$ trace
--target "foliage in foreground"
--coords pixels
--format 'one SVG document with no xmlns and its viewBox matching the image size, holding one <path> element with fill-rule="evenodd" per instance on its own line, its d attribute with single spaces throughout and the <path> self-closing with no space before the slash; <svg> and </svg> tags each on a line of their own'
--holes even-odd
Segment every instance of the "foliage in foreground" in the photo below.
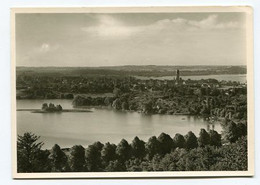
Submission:
<svg viewBox="0 0 260 185">
<path fill-rule="evenodd" d="M 85 149 L 80 145 L 75 145 L 66 152 L 55 144 L 51 150 L 41 150 L 43 142 L 38 142 L 39 137 L 31 133 L 26 133 L 22 136 L 18 136 L 17 148 L 18 164 L 18 172 L 23 172 L 27 173 L 34 172 L 94 172 L 106 171 L 108 172 L 121 171 L 228 171 L 247 170 L 247 143 L 246 132 L 234 132 L 231 128 L 232 123 L 230 123 L 225 138 L 229 139 L 223 146 L 220 134 L 213 130 L 208 133 L 205 129 L 201 129 L 198 139 L 191 131 L 184 136 L 178 133 L 172 139 L 168 134 L 162 133 L 158 138 L 153 136 L 146 142 L 142 141 L 136 136 L 130 145 L 124 138 L 118 145 L 108 143 L 104 144 L 96 142 Z M 238 131 L 241 126 L 236 127 Z"/>
</svg>

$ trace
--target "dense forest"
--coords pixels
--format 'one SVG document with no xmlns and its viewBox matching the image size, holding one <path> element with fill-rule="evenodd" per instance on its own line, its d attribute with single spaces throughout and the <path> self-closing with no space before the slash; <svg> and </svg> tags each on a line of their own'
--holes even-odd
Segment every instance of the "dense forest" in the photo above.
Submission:
<svg viewBox="0 0 260 185">
<path fill-rule="evenodd" d="M 86 148 L 80 145 L 76 145 L 70 148 L 62 149 L 59 145 L 55 144 L 50 150 L 45 150 L 41 149 L 44 143 L 40 142 L 40 137 L 30 133 L 26 133 L 18 137 L 17 146 L 18 168 L 18 173 L 43 172 L 98 172 L 143 171 L 236 171 L 247 170 L 247 126 L 242 123 L 236 123 L 230 120 L 226 120 L 223 133 L 220 134 L 213 130 L 207 131 L 202 128 L 197 138 L 191 130 L 185 135 L 177 134 L 173 137 L 165 133 L 161 133 L 158 137 L 153 136 L 146 142 L 142 141 L 136 136 L 130 144 L 123 138 L 118 145 L 108 143 L 103 144 L 100 142 L 96 142 Z"/>
</svg>

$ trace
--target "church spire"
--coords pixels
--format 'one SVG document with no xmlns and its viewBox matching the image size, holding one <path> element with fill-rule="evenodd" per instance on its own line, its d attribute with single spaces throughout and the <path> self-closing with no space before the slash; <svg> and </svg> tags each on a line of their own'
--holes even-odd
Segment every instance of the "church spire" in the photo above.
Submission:
<svg viewBox="0 0 260 185">
<path fill-rule="evenodd" d="M 180 73 L 179 69 L 177 69 L 176 76 L 176 82 L 179 83 L 180 79 Z"/>
</svg>

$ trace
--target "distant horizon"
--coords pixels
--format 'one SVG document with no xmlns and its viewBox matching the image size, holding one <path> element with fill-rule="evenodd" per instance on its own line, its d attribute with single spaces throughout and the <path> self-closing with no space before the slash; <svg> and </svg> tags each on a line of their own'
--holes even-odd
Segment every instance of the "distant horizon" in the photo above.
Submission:
<svg viewBox="0 0 260 185">
<path fill-rule="evenodd" d="M 173 67 L 181 67 L 198 66 L 207 66 L 211 67 L 218 66 L 226 66 L 224 67 L 233 66 L 242 66 L 246 67 L 248 65 L 244 64 L 224 65 L 225 64 L 217 65 L 219 64 L 213 65 L 200 64 L 188 65 L 151 65 L 147 64 L 146 66 L 146 64 L 142 65 L 141 64 L 139 65 L 115 65 L 107 66 L 109 65 L 105 66 L 106 65 L 102 66 L 25 66 L 19 65 L 21 66 L 16 65 L 16 67 L 27 67 L 44 68 L 53 68 L 51 67 L 56 68 L 77 68 L 81 67 L 92 68 L 111 67 L 130 67 L 147 66 L 157 66 L 168 67 L 166 66 Z"/>
</svg>

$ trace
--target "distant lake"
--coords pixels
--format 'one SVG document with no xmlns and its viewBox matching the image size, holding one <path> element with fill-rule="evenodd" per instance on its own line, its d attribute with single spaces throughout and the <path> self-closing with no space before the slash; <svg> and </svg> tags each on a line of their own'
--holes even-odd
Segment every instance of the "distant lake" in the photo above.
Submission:
<svg viewBox="0 0 260 185">
<path fill-rule="evenodd" d="M 181 76 L 182 79 L 186 80 L 190 79 L 193 80 L 210 79 L 215 79 L 219 81 L 225 80 L 226 81 L 236 81 L 242 83 L 246 83 L 246 74 L 225 74 L 223 75 L 209 75 L 191 76 Z M 137 78 L 142 79 L 150 79 L 167 80 L 171 80 L 175 77 L 173 76 L 154 77 L 147 77 L 137 76 Z"/>
<path fill-rule="evenodd" d="M 187 134 L 188 131 L 193 131 L 198 136 L 200 129 L 203 128 L 207 130 L 208 125 L 209 125 L 207 121 L 192 116 L 170 115 L 144 115 L 139 113 L 118 111 L 111 109 L 103 108 L 92 108 L 92 113 L 84 112 L 52 113 L 44 113 L 46 114 L 17 111 L 17 133 L 21 135 L 26 132 L 31 132 L 41 136 L 41 140 L 45 143 L 44 148 L 50 148 L 56 143 L 63 147 L 71 147 L 74 145 L 82 145 L 85 147 L 97 141 L 104 143 L 109 142 L 118 144 L 123 137 L 128 141 L 131 142 L 135 136 L 146 141 L 152 136 L 158 136 L 163 132 L 170 134 L 172 138 L 176 133 Z M 49 103 L 60 104 L 63 108 L 68 109 L 72 108 L 71 100 L 17 100 L 17 109 L 39 109 L 44 102 Z M 214 129 L 220 133 L 222 131 L 220 124 L 216 123 Z"/>
</svg>

